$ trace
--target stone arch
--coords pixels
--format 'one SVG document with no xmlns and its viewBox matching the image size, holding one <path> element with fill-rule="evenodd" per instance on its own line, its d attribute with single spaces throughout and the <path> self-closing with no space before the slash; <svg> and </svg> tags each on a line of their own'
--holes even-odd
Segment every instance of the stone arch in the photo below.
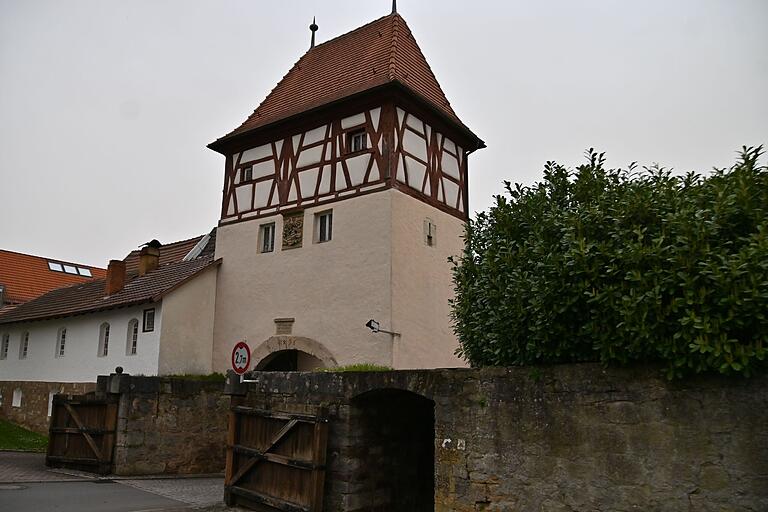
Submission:
<svg viewBox="0 0 768 512">
<path fill-rule="evenodd" d="M 338 366 L 337 361 L 330 351 L 323 346 L 320 342 L 310 338 L 286 335 L 277 335 L 269 338 L 253 350 L 251 354 L 251 358 L 254 363 L 254 370 L 260 370 L 269 359 L 271 355 L 276 353 L 294 350 L 305 353 L 321 361 L 324 367 L 329 368 Z"/>
</svg>

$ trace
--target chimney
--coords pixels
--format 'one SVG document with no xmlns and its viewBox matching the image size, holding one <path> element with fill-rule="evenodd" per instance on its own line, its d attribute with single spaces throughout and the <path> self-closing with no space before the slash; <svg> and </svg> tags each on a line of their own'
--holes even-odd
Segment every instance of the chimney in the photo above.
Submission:
<svg viewBox="0 0 768 512">
<path fill-rule="evenodd" d="M 161 243 L 155 239 L 142 246 L 139 257 L 139 276 L 142 276 L 157 269 L 159 265 L 159 259 Z"/>
<path fill-rule="evenodd" d="M 107 296 L 112 295 L 122 290 L 125 284 L 126 278 L 126 266 L 124 261 L 120 260 L 110 260 L 107 271 L 105 290 Z"/>
</svg>

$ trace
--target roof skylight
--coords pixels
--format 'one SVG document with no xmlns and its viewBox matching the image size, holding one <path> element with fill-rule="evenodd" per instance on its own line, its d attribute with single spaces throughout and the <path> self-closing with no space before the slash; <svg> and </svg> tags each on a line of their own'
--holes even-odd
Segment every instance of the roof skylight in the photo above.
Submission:
<svg viewBox="0 0 768 512">
<path fill-rule="evenodd" d="M 92 273 L 89 268 L 81 267 L 63 263 L 54 261 L 48 261 L 48 266 L 49 270 L 56 272 L 60 272 L 74 275 L 78 275 L 86 277 L 92 277 Z"/>
</svg>

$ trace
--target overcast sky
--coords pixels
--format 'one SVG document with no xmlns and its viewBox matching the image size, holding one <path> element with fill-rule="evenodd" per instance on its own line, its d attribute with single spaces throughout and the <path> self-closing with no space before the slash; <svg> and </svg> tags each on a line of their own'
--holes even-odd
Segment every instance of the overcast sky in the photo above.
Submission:
<svg viewBox="0 0 768 512">
<path fill-rule="evenodd" d="M 0 0 L 0 248 L 102 266 L 154 237 L 165 243 L 205 233 L 219 221 L 224 159 L 205 145 L 242 123 L 308 47 L 312 15 L 317 15 L 320 43 L 390 12 L 390 0 L 283 1 L 241 0 Z M 742 145 L 768 144 L 768 0 L 522 1 L 450 1 L 400 0 L 399 6 L 456 112 L 489 146 L 470 158 L 470 208 L 487 209 L 504 179 L 529 184 L 539 179 L 547 159 L 571 165 L 580 163 L 586 147 L 606 151 L 611 166 L 658 163 L 683 171 L 729 166 Z"/>
</svg>

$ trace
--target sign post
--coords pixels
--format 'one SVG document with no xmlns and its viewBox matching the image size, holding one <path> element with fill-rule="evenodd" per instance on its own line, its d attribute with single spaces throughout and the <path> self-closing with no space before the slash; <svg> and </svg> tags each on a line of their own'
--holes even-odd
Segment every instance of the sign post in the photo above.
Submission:
<svg viewBox="0 0 768 512">
<path fill-rule="evenodd" d="M 251 356 L 250 349 L 244 341 L 240 341 L 233 347 L 231 358 L 232 367 L 235 373 L 241 376 L 242 381 L 242 376 L 249 368 L 251 361 Z"/>
</svg>

